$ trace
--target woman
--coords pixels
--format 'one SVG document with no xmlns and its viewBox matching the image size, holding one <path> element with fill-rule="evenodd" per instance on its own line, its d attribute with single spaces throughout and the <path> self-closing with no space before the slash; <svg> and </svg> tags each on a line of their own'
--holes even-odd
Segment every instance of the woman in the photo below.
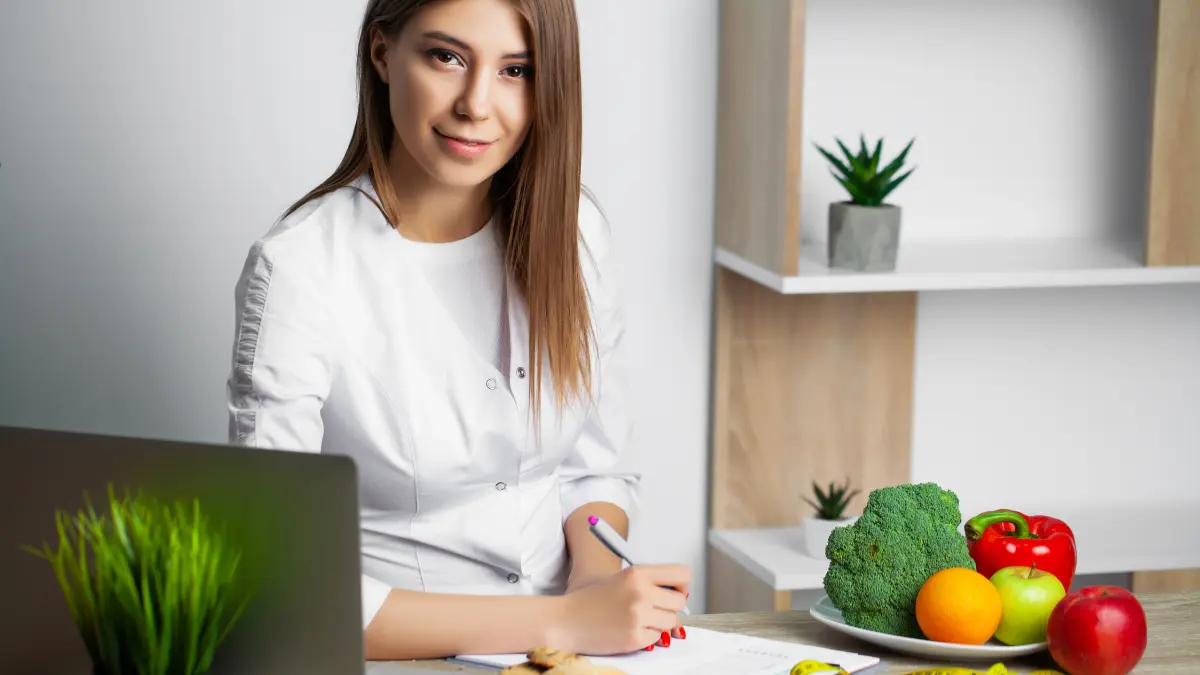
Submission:
<svg viewBox="0 0 1200 675">
<path fill-rule="evenodd" d="M 690 582 L 690 570 L 678 565 L 624 566 L 588 533 L 587 516 L 597 514 L 626 535 L 640 477 L 626 462 L 627 424 L 621 369 L 622 320 L 614 285 L 608 228 L 595 204 L 581 190 L 581 93 L 577 27 L 572 0 L 370 0 L 359 37 L 359 113 L 349 148 L 334 175 L 295 204 L 251 249 L 237 287 L 237 333 L 228 392 L 231 440 L 245 446 L 347 454 L 359 465 L 363 555 L 363 610 L 368 660 L 424 658 L 467 653 L 515 653 L 541 644 L 594 655 L 651 648 L 686 636 L 678 620 Z"/>
</svg>

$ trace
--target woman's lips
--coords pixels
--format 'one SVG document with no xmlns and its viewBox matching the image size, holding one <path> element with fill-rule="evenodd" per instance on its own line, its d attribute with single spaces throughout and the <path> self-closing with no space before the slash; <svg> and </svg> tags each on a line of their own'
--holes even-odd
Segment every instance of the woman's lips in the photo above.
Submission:
<svg viewBox="0 0 1200 675">
<path fill-rule="evenodd" d="M 477 158 L 491 148 L 492 142 L 476 140 L 448 135 L 435 128 L 435 133 L 444 149 L 456 156 L 466 158 Z"/>
</svg>

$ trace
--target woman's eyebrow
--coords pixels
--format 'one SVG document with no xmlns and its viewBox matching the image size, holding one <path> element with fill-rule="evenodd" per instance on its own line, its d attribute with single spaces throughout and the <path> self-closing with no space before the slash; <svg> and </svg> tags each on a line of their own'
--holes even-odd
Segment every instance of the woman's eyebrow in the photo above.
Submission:
<svg viewBox="0 0 1200 675">
<path fill-rule="evenodd" d="M 431 31 L 423 33 L 423 37 L 438 40 L 454 45 L 468 52 L 474 52 L 473 48 L 464 41 L 441 31 Z M 529 55 L 528 51 L 522 51 L 505 54 L 502 58 L 506 60 L 515 59 L 527 59 Z"/>
</svg>

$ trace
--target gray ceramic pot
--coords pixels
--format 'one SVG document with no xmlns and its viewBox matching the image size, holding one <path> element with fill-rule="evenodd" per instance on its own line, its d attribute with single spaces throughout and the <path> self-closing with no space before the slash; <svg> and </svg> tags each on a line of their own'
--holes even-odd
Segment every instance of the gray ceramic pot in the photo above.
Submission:
<svg viewBox="0 0 1200 675">
<path fill-rule="evenodd" d="M 829 262 L 831 267 L 860 271 L 881 272 L 895 270 L 901 227 L 901 208 L 891 205 L 872 207 L 859 206 L 846 202 L 830 204 L 829 217 L 828 250 Z"/>
</svg>

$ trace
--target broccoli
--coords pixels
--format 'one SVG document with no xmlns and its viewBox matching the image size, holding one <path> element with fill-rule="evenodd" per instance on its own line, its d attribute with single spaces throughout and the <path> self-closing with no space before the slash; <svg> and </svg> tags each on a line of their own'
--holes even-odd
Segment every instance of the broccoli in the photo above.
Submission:
<svg viewBox="0 0 1200 675">
<path fill-rule="evenodd" d="M 894 635 L 919 638 L 925 637 L 916 620 L 915 603 L 920 588 L 932 574 L 950 567 L 977 568 L 969 554 L 964 536 L 958 532 L 961 516 L 957 494 L 932 482 L 879 488 L 870 493 L 862 514 L 852 525 L 836 528 L 827 541 L 826 554 L 830 562 L 824 580 L 824 588 L 830 600 L 841 612 L 846 623 L 853 626 Z"/>
</svg>

